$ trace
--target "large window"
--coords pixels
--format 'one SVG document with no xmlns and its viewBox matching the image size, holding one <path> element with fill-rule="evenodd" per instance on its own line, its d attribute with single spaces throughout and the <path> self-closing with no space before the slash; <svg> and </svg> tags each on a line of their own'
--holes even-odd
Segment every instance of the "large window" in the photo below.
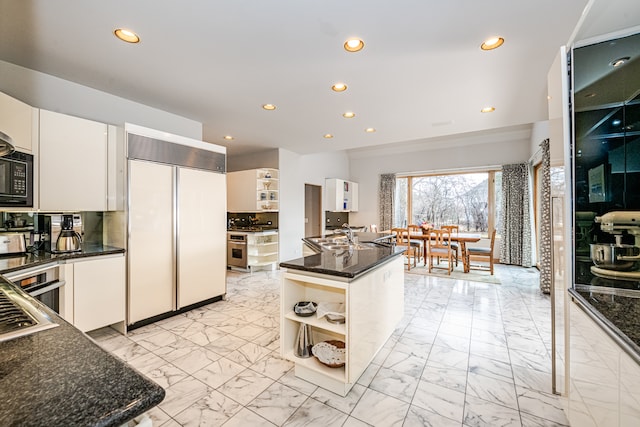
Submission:
<svg viewBox="0 0 640 427">
<path fill-rule="evenodd" d="M 436 227 L 447 224 L 458 224 L 461 231 L 475 232 L 487 235 L 489 231 L 496 227 L 500 220 L 501 192 L 501 174 L 498 170 L 468 173 L 410 176 L 397 178 L 394 217 L 394 226 L 404 227 L 408 224 L 431 224 Z"/>
</svg>

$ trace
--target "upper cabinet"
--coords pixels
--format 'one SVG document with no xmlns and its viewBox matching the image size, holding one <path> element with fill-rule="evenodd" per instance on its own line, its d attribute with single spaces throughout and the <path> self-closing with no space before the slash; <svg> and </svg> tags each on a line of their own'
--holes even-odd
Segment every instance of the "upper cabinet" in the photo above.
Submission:
<svg viewBox="0 0 640 427">
<path fill-rule="evenodd" d="M 97 211 L 120 210 L 124 207 L 121 198 L 113 192 L 120 194 L 119 187 L 122 187 L 123 161 L 118 164 L 117 145 L 122 138 L 118 138 L 119 129 L 105 124 L 45 110 L 40 110 L 39 171 L 39 209 L 47 211 Z"/>
<path fill-rule="evenodd" d="M 227 173 L 227 210 L 230 212 L 252 212 L 279 211 L 279 173 L 278 169 L 262 168 Z"/>
<path fill-rule="evenodd" d="M 330 178 L 325 181 L 327 210 L 335 212 L 354 212 L 358 211 L 358 183 L 348 181 L 340 179 Z"/>
<path fill-rule="evenodd" d="M 37 136 L 37 128 L 38 124 L 37 115 L 38 109 L 31 106 L 0 92 L 0 131 L 11 137 L 14 143 L 15 148 L 22 152 L 33 153 L 33 138 Z"/>
</svg>

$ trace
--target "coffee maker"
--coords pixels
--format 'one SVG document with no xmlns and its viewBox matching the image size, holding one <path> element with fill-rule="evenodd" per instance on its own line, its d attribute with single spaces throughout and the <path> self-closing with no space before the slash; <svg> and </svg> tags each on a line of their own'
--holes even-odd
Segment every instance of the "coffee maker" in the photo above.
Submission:
<svg viewBox="0 0 640 427">
<path fill-rule="evenodd" d="M 49 214 L 41 215 L 41 225 L 43 226 L 38 228 L 43 232 L 44 249 L 49 252 L 54 253 L 59 253 L 76 252 L 81 250 L 82 242 L 81 236 L 82 232 L 82 219 L 80 214 L 75 213 L 73 214 Z"/>
</svg>

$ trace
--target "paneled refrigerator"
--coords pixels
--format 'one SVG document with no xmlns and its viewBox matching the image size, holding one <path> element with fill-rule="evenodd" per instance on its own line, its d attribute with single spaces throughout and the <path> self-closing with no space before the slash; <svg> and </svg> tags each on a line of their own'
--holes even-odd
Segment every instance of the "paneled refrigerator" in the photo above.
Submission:
<svg viewBox="0 0 640 427">
<path fill-rule="evenodd" d="M 130 133 L 128 137 L 128 246 L 128 322 L 130 326 L 142 321 L 172 314 L 187 307 L 223 296 L 226 291 L 226 177 L 224 173 L 224 158 L 199 148 L 178 145 Z M 169 164 L 182 163 L 190 166 Z"/>
</svg>

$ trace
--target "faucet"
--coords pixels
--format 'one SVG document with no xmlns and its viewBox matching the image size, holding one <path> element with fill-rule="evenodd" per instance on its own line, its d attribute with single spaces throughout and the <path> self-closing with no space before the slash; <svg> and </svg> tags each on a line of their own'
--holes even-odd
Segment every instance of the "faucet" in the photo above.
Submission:
<svg viewBox="0 0 640 427">
<path fill-rule="evenodd" d="M 346 235 L 348 241 L 351 245 L 355 244 L 354 239 L 354 233 L 352 229 L 350 227 L 348 223 L 343 223 L 342 227 L 343 230 L 336 230 Z"/>
</svg>

